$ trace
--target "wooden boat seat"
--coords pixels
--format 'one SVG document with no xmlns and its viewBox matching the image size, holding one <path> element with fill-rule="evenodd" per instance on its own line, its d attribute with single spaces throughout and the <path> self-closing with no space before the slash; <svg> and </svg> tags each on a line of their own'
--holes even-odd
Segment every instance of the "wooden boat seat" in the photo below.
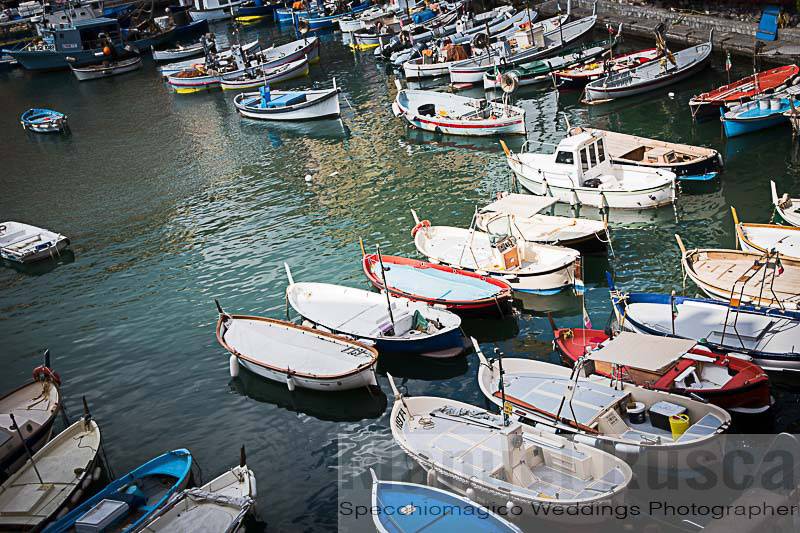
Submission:
<svg viewBox="0 0 800 533">
<path fill-rule="evenodd" d="M 271 108 L 286 107 L 298 104 L 306 101 L 306 95 L 303 93 L 287 93 L 271 99 L 266 105 L 267 108 Z"/>
<path fill-rule="evenodd" d="M 2 247 L 10 250 L 17 251 L 25 248 L 32 244 L 41 240 L 41 235 L 33 235 L 11 243 Z"/>
</svg>

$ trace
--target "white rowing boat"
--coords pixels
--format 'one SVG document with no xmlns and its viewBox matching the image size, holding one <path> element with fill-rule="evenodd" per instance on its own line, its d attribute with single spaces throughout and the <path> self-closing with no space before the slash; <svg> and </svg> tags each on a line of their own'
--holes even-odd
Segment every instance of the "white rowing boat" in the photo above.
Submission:
<svg viewBox="0 0 800 533">
<path fill-rule="evenodd" d="M 19 263 L 28 263 L 56 257 L 69 246 L 70 240 L 63 235 L 45 229 L 14 221 L 7 221 L 0 224 L 0 258 Z"/>
<path fill-rule="evenodd" d="M 340 91 L 334 78 L 332 89 L 284 91 L 272 91 L 267 87 L 261 87 L 258 92 L 243 93 L 237 94 L 233 101 L 234 105 L 241 116 L 253 119 L 281 121 L 297 121 L 336 117 L 340 116 L 340 105 L 338 96 Z"/>
<path fill-rule="evenodd" d="M 204 52 L 203 43 L 199 42 L 186 46 L 179 45 L 173 48 L 161 50 L 152 49 L 153 60 L 157 62 L 177 61 L 193 57 L 201 56 Z"/>
<path fill-rule="evenodd" d="M 731 207 L 738 245 L 743 250 L 763 254 L 772 251 L 778 252 L 784 258 L 800 261 L 800 227 L 769 224 L 745 223 L 739 221 L 736 209 Z"/>
<path fill-rule="evenodd" d="M 774 181 L 770 181 L 771 186 L 772 202 L 775 209 L 781 217 L 785 221 L 793 226 L 800 226 L 800 198 L 790 198 L 788 194 L 784 193 L 780 198 L 777 193 L 776 186 Z"/>
<path fill-rule="evenodd" d="M 254 71 L 246 72 L 234 77 L 226 77 L 221 79 L 220 85 L 223 90 L 237 90 L 257 88 L 262 86 L 269 85 L 305 76 L 309 74 L 308 58 L 305 57 L 299 60 L 270 68 L 258 68 Z"/>
<path fill-rule="evenodd" d="M 70 65 L 71 71 L 79 81 L 86 81 L 104 78 L 119 75 L 137 70 L 142 67 L 142 60 L 141 55 L 129 58 L 110 62 L 104 62 L 92 65 L 78 67 Z"/>
</svg>

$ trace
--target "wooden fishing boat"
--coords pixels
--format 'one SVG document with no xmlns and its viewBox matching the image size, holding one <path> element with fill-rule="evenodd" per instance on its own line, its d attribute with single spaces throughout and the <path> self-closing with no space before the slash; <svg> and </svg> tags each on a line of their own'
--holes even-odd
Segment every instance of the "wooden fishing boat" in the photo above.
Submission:
<svg viewBox="0 0 800 533">
<path fill-rule="evenodd" d="M 67 116 L 60 112 L 44 108 L 33 108 L 25 111 L 20 118 L 20 123 L 24 129 L 30 131 L 38 133 L 58 133 L 66 131 L 67 127 Z"/>
<path fill-rule="evenodd" d="M 121 59 L 117 61 L 105 61 L 101 63 L 79 67 L 70 64 L 70 68 L 72 72 L 79 81 L 86 81 L 110 77 L 127 73 L 140 69 L 142 65 L 142 59 L 139 55 L 125 59 Z"/>
<path fill-rule="evenodd" d="M 152 56 L 154 61 L 158 62 L 177 61 L 204 55 L 204 48 L 202 42 L 198 42 L 190 45 L 178 45 L 172 48 L 160 50 L 152 49 Z"/>
<path fill-rule="evenodd" d="M 365 254 L 361 263 L 367 277 L 375 288 L 384 291 L 387 284 L 391 295 L 442 307 L 458 314 L 472 316 L 480 315 L 507 316 L 513 314 L 511 286 L 505 281 L 443 265 L 430 263 L 424 261 L 388 255 Z"/>
<path fill-rule="evenodd" d="M 461 319 L 454 313 L 430 306 L 424 303 L 349 287 L 320 283 L 295 283 L 288 266 L 285 266 L 289 284 L 286 291 L 288 302 L 297 313 L 314 325 L 336 334 L 342 334 L 373 343 L 381 354 L 416 354 L 428 357 L 439 358 L 455 357 L 466 352 L 465 341 L 461 328 Z"/>
<path fill-rule="evenodd" d="M 736 209 L 731 207 L 737 239 L 737 243 L 742 250 L 756 253 L 765 254 L 771 251 L 778 252 L 780 257 L 800 261 L 800 228 L 796 227 L 770 224 L 743 223 L 739 221 Z"/>
<path fill-rule="evenodd" d="M 334 78 L 332 89 L 291 91 L 272 91 L 263 86 L 258 92 L 240 93 L 234 99 L 234 105 L 241 116 L 253 119 L 283 121 L 311 120 L 323 118 L 336 117 L 340 116 L 340 107 L 338 95 L 340 91 Z"/>
<path fill-rule="evenodd" d="M 308 10 L 294 9 L 291 7 L 280 7 L 274 10 L 273 16 L 274 20 L 279 23 L 289 23 L 294 21 L 296 17 L 319 14 L 316 10 L 312 9 Z"/>
<path fill-rule="evenodd" d="M 34 380 L 0 397 L 0 483 L 23 466 L 28 457 L 26 449 L 36 452 L 50 439 L 55 419 L 61 405 L 60 390 L 60 377 L 49 368 L 49 351 L 45 351 L 45 365 L 36 367 L 33 372 Z M 12 429 L 14 425 L 11 421 L 11 413 L 15 418 L 16 424 L 19 428 L 19 432 Z"/>
<path fill-rule="evenodd" d="M 687 456 L 694 450 L 716 448 L 718 436 L 729 429 L 732 417 L 722 408 L 683 396 L 623 382 L 612 382 L 607 378 L 595 375 L 586 378 L 580 370 L 531 359 L 502 358 L 487 359 L 477 346 L 479 360 L 478 381 L 481 391 L 492 403 L 510 410 L 515 417 L 554 429 L 564 434 L 574 434 L 576 440 L 591 443 L 599 448 L 611 449 L 618 455 L 660 459 L 668 452 L 679 453 L 674 456 L 678 461 L 669 468 L 685 468 Z M 688 416 L 688 427 L 683 433 L 672 433 L 668 419 L 673 412 Z M 499 388 L 501 367 L 503 372 L 503 390 Z"/>
<path fill-rule="evenodd" d="M 329 15 L 313 14 L 297 14 L 294 18 L 294 22 L 297 27 L 302 23 L 307 24 L 308 31 L 318 31 L 332 28 L 338 24 L 339 19 L 347 15 L 351 15 L 360 13 L 366 10 L 371 4 L 371 0 L 366 0 L 360 3 L 355 3 L 346 12 Z"/>
<path fill-rule="evenodd" d="M 541 197 L 523 194 L 503 193 L 497 200 L 480 209 L 476 217 L 476 227 L 482 231 L 497 235 L 512 235 L 524 241 L 536 243 L 570 247 L 584 252 L 604 251 L 610 241 L 607 221 L 601 221 L 561 216 L 544 215 L 540 212 L 551 207 L 558 201 L 551 197 Z"/>
<path fill-rule="evenodd" d="M 57 257 L 70 243 L 69 239 L 63 235 L 41 228 L 19 222 L 8 221 L 0 223 L 0 258 L 14 262 L 26 264 Z"/>
<path fill-rule="evenodd" d="M 570 130 L 570 135 L 577 135 L 584 132 L 588 132 L 596 136 L 603 135 L 606 153 L 614 163 L 667 169 L 673 172 L 681 179 L 704 174 L 721 170 L 723 166 L 722 155 L 716 150 L 709 148 L 669 142 L 594 128 L 576 127 Z"/>
<path fill-rule="evenodd" d="M 265 2 L 262 0 L 247 0 L 234 8 L 234 17 L 237 22 L 244 24 L 250 24 L 259 22 L 267 18 L 273 18 L 275 9 L 284 7 L 286 3 L 282 0 Z"/>
<path fill-rule="evenodd" d="M 74 508 L 67 514 L 52 523 L 44 530 L 48 533 L 61 533 L 69 531 L 84 531 L 88 530 L 131 533 L 145 523 L 176 493 L 182 490 L 189 481 L 193 461 L 191 453 L 185 449 L 178 449 L 166 453 L 151 460 L 112 482 L 93 496 Z"/>
<path fill-rule="evenodd" d="M 300 60 L 270 68 L 260 68 L 236 76 L 221 78 L 220 85 L 223 90 L 239 90 L 256 88 L 306 76 L 309 72 L 308 59 L 305 57 Z"/>
<path fill-rule="evenodd" d="M 611 73 L 603 78 L 588 83 L 585 88 L 584 103 L 599 103 L 616 99 L 640 94 L 665 87 L 683 80 L 692 76 L 707 66 L 712 50 L 710 38 L 708 42 L 684 49 L 674 54 L 668 53 L 658 61 L 649 61 L 643 64 L 621 72 Z"/>
<path fill-rule="evenodd" d="M 704 292 L 710 296 L 736 305 L 741 302 L 750 305 L 775 307 L 793 310 L 800 309 L 800 261 L 780 257 L 775 253 L 763 254 L 736 250 L 716 249 L 686 249 L 680 237 L 676 234 L 676 239 L 680 248 L 682 265 L 686 274 Z"/>
<path fill-rule="evenodd" d="M 201 66 L 205 67 L 206 57 L 193 58 L 166 64 L 158 67 L 158 70 L 162 77 L 167 78 L 182 71 L 194 69 L 196 67 Z M 217 61 L 230 61 L 236 49 L 227 48 L 213 53 L 213 58 Z M 257 39 L 241 45 L 241 52 L 249 54 L 257 54 L 260 49 L 260 43 Z"/>
<path fill-rule="evenodd" d="M 640 386 L 702 399 L 725 409 L 757 413 L 767 411 L 771 405 L 769 378 L 759 366 L 742 358 L 732 357 L 699 345 L 696 340 L 649 335 L 624 331 L 610 338 L 603 330 L 572 328 L 558 328 L 554 327 L 555 346 L 566 366 L 574 366 L 580 358 L 586 357 L 585 371 L 589 374 L 596 374 L 613 379 L 619 379 Z"/>
<path fill-rule="evenodd" d="M 237 377 L 239 365 L 264 378 L 286 384 L 291 391 L 296 387 L 324 391 L 352 389 L 377 385 L 375 370 L 378 353 L 375 349 L 336 335 L 287 322 L 263 317 L 226 314 L 217 304 L 220 312 L 216 330 L 217 341 L 231 354 L 229 362 L 232 376 Z"/>
<path fill-rule="evenodd" d="M 743 103 L 761 95 L 779 91 L 789 86 L 794 78 L 800 73 L 800 68 L 796 65 L 786 65 L 756 73 L 731 83 L 692 97 L 689 102 L 691 113 L 694 118 L 709 117 L 716 117 L 720 115 L 720 111 L 731 104 Z"/>
<path fill-rule="evenodd" d="M 504 142 L 500 141 L 510 167 L 521 185 L 534 194 L 554 197 L 560 202 L 572 205 L 587 205 L 601 208 L 640 209 L 655 208 L 673 203 L 676 198 L 675 174 L 668 170 L 641 166 L 623 165 L 612 162 L 606 149 L 604 132 L 593 133 L 586 132 L 566 137 L 557 144 L 554 153 L 541 153 L 531 152 L 527 140 L 519 154 L 512 153 Z"/>
<path fill-rule="evenodd" d="M 391 430 L 395 441 L 407 455 L 428 473 L 428 484 L 440 484 L 459 494 L 466 495 L 473 501 L 491 508 L 518 506 L 528 510 L 542 506 L 564 518 L 563 509 L 567 507 L 592 507 L 596 505 L 612 505 L 620 501 L 633 475 L 627 463 L 611 454 L 542 429 L 511 421 L 506 425 L 503 417 L 476 406 L 449 399 L 433 397 L 410 397 L 400 394 L 390 376 L 395 399 L 390 419 Z M 588 512 L 579 516 L 583 524 L 601 515 Z"/>
<path fill-rule="evenodd" d="M 800 227 L 800 198 L 790 198 L 788 194 L 784 193 L 781 197 L 778 196 L 776 186 L 774 181 L 770 181 L 772 202 L 776 212 L 778 213 L 783 220 L 793 226 Z"/>
<path fill-rule="evenodd" d="M 621 72 L 643 64 L 658 58 L 661 54 L 657 48 L 650 48 L 607 58 L 601 61 L 591 61 L 580 66 L 560 70 L 554 73 L 556 84 L 559 88 L 581 89 L 590 82 L 603 78 L 608 74 Z"/>
<path fill-rule="evenodd" d="M 213 531 L 234 533 L 241 530 L 242 522 L 255 507 L 255 499 L 257 495 L 256 478 L 252 470 L 247 467 L 244 455 L 244 447 L 242 450 L 240 464 L 230 469 L 201 487 L 188 489 L 175 494 L 145 523 L 135 529 L 135 533 L 154 533 L 164 531 Z"/>
<path fill-rule="evenodd" d="M 523 108 L 496 102 L 466 97 L 448 93 L 433 91 L 403 89 L 399 91 L 392 106 L 394 115 L 403 118 L 410 126 L 438 133 L 472 136 L 486 136 L 508 134 L 526 134 L 525 113 Z"/>
<path fill-rule="evenodd" d="M 40 530 L 45 524 L 59 516 L 83 497 L 85 491 L 93 480 L 97 479 L 96 467 L 101 440 L 100 429 L 91 417 L 84 417 L 65 429 L 38 451 L 15 473 L 10 476 L 0 487 L 0 530 Z"/>
<path fill-rule="evenodd" d="M 547 83 L 553 83 L 553 74 L 559 70 L 575 66 L 608 54 L 617 43 L 621 30 L 621 25 L 616 36 L 602 41 L 595 41 L 565 48 L 563 52 L 553 57 L 520 64 L 513 68 L 508 68 L 502 65 L 496 65 L 494 69 L 486 72 L 483 79 L 483 85 L 486 90 L 501 88 L 503 76 L 510 76 L 518 86 L 528 86 Z"/>
<path fill-rule="evenodd" d="M 607 273 L 613 308 L 618 326 L 627 331 L 695 340 L 718 352 L 728 353 L 732 357 L 750 359 L 766 371 L 800 373 L 800 346 L 797 341 L 800 330 L 800 312 L 740 304 L 735 306 L 712 299 L 692 298 L 667 294 L 639 293 L 623 293 L 618 290 Z"/>
<path fill-rule="evenodd" d="M 792 111 L 792 104 L 789 99 L 795 99 L 797 93 L 791 94 L 785 92 L 762 96 L 744 103 L 735 105 L 729 108 L 721 117 L 725 135 L 729 138 L 751 133 L 779 125 L 789 124 L 789 118 L 786 113 Z"/>
<path fill-rule="evenodd" d="M 518 527 L 469 499 L 441 489 L 413 483 L 378 480 L 374 470 L 370 469 L 373 481 L 372 490 L 372 508 L 382 511 L 373 513 L 373 519 L 378 533 L 392 533 L 423 530 L 427 533 L 445 533 L 457 531 L 508 533 L 523 533 Z M 444 508 L 453 512 L 441 512 Z"/>
<path fill-rule="evenodd" d="M 239 6 L 244 3 L 244 0 L 193 0 L 193 7 L 189 9 L 189 13 L 192 19 L 196 21 L 205 20 L 211 22 L 226 20 L 232 17 L 235 9 Z"/>
<path fill-rule="evenodd" d="M 496 241 L 487 233 L 475 230 L 472 226 L 468 229 L 445 226 L 432 226 L 428 220 L 419 221 L 416 212 L 412 211 L 416 224 L 412 232 L 417 250 L 430 261 L 456 268 L 474 272 L 506 281 L 515 292 L 537 294 L 556 294 L 567 289 L 581 294 L 584 289 L 581 274 L 580 253 L 572 249 L 522 241 L 510 235 Z"/>
<path fill-rule="evenodd" d="M 546 31 L 547 26 L 542 23 L 533 26 L 531 30 L 517 32 L 514 39 L 517 44 L 516 48 L 509 49 L 504 55 L 506 64 L 511 68 L 534 60 L 546 58 L 555 54 L 569 44 L 582 38 L 593 30 L 598 17 L 592 16 L 561 24 L 558 18 L 554 29 Z M 486 72 L 494 68 L 496 57 L 481 56 L 454 63 L 449 68 L 451 83 L 455 85 L 481 83 Z"/>
</svg>

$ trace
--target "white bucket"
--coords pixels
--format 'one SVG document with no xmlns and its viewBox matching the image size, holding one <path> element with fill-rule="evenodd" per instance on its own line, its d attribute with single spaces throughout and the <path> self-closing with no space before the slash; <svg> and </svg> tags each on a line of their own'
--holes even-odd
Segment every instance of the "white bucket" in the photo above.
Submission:
<svg viewBox="0 0 800 533">
<path fill-rule="evenodd" d="M 781 103 L 780 99 L 771 99 L 770 102 L 770 110 L 775 111 L 779 110 L 781 107 Z"/>
<path fill-rule="evenodd" d="M 763 100 L 759 100 L 759 109 L 761 110 L 765 110 L 769 109 L 769 101 L 765 99 L 761 99 Z"/>
</svg>

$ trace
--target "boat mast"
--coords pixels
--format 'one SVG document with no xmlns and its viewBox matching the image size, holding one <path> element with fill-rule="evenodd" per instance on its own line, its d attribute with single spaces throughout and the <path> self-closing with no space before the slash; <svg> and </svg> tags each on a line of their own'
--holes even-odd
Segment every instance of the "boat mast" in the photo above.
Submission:
<svg viewBox="0 0 800 533">
<path fill-rule="evenodd" d="M 389 336 L 394 336 L 395 332 L 395 322 L 393 316 L 389 289 L 386 278 L 385 272 L 385 268 L 383 263 L 380 248 L 380 244 L 376 245 L 377 255 L 381 270 L 382 279 L 386 296 L 388 313 L 392 326 L 391 335 Z"/>
</svg>

